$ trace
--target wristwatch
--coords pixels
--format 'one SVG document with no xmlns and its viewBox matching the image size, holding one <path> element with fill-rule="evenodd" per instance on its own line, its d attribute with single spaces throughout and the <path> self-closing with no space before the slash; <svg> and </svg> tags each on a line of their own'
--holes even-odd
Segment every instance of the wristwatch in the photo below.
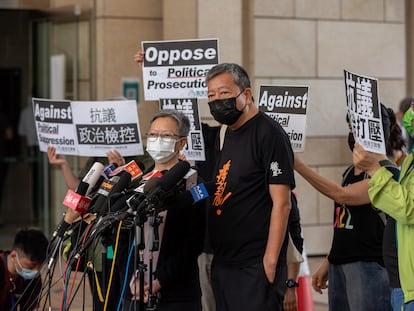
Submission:
<svg viewBox="0 0 414 311">
<path fill-rule="evenodd" d="M 288 279 L 287 281 L 286 279 L 285 285 L 286 283 L 286 287 L 290 288 L 299 287 L 299 283 L 298 283 L 292 279 Z"/>
</svg>

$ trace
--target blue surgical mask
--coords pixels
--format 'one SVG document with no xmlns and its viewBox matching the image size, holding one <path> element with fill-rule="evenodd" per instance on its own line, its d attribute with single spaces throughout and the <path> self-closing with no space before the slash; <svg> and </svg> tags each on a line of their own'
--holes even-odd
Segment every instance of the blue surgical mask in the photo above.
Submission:
<svg viewBox="0 0 414 311">
<path fill-rule="evenodd" d="M 20 272 L 15 263 L 16 272 L 25 280 L 30 280 L 35 278 L 39 275 L 39 271 L 35 270 L 32 270 L 24 268 L 21 264 L 17 252 L 16 254 L 17 262 L 21 269 Z"/>
</svg>

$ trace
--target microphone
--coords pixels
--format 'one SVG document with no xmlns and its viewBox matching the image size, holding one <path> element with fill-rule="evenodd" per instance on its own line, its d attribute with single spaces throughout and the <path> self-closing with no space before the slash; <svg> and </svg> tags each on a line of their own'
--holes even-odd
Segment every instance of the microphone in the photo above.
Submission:
<svg viewBox="0 0 414 311">
<path fill-rule="evenodd" d="M 138 189 L 139 187 L 135 190 L 131 189 L 137 186 L 141 180 L 142 172 L 146 169 L 143 163 L 139 161 L 137 162 L 131 161 L 124 166 L 123 170 L 131 174 L 131 182 L 128 186 L 129 189 L 123 192 L 122 196 L 116 198 L 116 199 L 111 205 L 111 211 L 110 209 L 111 214 L 117 213 L 138 204 L 136 200 L 142 201 L 143 197 L 142 189 Z M 114 193 L 115 197 L 117 195 Z M 138 193 L 136 192 L 141 191 Z"/>
<path fill-rule="evenodd" d="M 214 194 L 217 188 L 215 181 L 211 181 L 204 183 L 200 183 L 192 187 L 188 190 L 178 194 L 172 199 L 171 204 L 173 206 L 177 206 L 177 208 L 186 207 L 193 205 L 208 198 L 213 194 Z M 181 204 L 174 203 L 175 202 L 179 202 Z"/>
<path fill-rule="evenodd" d="M 103 171 L 99 177 L 95 185 L 90 192 L 89 195 L 92 197 L 96 194 L 99 189 L 100 186 L 105 179 L 109 179 L 110 174 L 119 166 L 115 163 L 110 163 L 104 167 Z"/>
<path fill-rule="evenodd" d="M 103 171 L 103 176 L 106 176 L 108 179 L 110 175 L 118 166 L 119 165 L 115 163 L 111 163 L 106 166 L 105 167 Z"/>
<path fill-rule="evenodd" d="M 186 190 L 188 190 L 197 184 L 198 171 L 192 168 L 189 169 L 189 170 L 184 177 L 184 178 L 186 182 Z"/>
<path fill-rule="evenodd" d="M 86 192 L 87 193 L 81 194 L 86 196 L 89 195 L 92 190 L 93 189 L 104 170 L 104 166 L 103 164 L 99 162 L 95 162 L 87 173 L 82 180 L 82 182 L 88 183 L 88 187 Z"/>
<path fill-rule="evenodd" d="M 112 171 L 109 175 L 109 177 L 111 177 L 118 174 L 122 171 L 126 171 L 131 174 L 131 180 L 133 181 L 138 178 L 142 176 L 145 169 L 145 165 L 140 161 L 137 162 L 133 160 L 131 160 L 131 161 L 124 165 Z"/>
<path fill-rule="evenodd" d="M 90 204 L 91 200 L 86 196 L 90 190 L 94 187 L 100 176 L 104 168 L 103 164 L 99 162 L 95 162 L 85 176 L 81 181 L 75 191 L 68 190 L 63 201 L 63 205 L 68 207 L 66 212 L 64 216 L 52 235 L 53 238 L 57 236 L 62 237 L 67 229 L 80 214 L 86 212 Z"/>
<path fill-rule="evenodd" d="M 118 198 L 122 191 L 128 186 L 131 181 L 131 174 L 126 171 L 120 171 L 119 174 L 112 177 L 108 180 L 106 180 L 102 183 L 100 188 L 97 193 L 97 197 L 91 209 L 92 212 L 96 213 L 100 216 L 106 215 L 108 211 L 108 205 L 111 199 Z"/>
<path fill-rule="evenodd" d="M 190 164 L 186 161 L 180 161 L 168 171 L 160 178 L 152 178 L 145 184 L 144 189 L 144 194 L 146 194 L 146 198 L 138 207 L 138 211 L 141 211 L 145 206 L 145 211 L 148 212 L 155 209 L 159 209 L 163 206 L 163 201 L 169 193 L 170 195 L 172 191 L 177 185 L 184 177 L 190 169 Z"/>
</svg>

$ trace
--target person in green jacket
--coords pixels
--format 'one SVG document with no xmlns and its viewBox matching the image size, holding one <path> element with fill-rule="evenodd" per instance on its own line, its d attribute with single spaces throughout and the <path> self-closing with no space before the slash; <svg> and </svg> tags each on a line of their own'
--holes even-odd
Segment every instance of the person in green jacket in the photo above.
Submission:
<svg viewBox="0 0 414 311">
<path fill-rule="evenodd" d="M 412 152 L 414 149 L 414 143 L 412 142 L 414 138 L 414 97 L 406 97 L 401 103 L 399 108 L 404 109 L 408 106 L 408 107 L 404 112 L 402 120 L 402 124 L 405 130 L 409 137 L 409 152 Z M 401 104 L 405 107 L 401 108 Z"/>
<path fill-rule="evenodd" d="M 373 205 L 395 219 L 397 223 L 397 244 L 399 273 L 401 285 L 404 295 L 404 302 L 403 311 L 414 311 L 414 246 L 413 248 L 414 235 L 414 152 L 411 152 L 404 160 L 398 182 L 393 179 L 392 174 L 383 165 L 387 159 L 385 155 L 365 151 L 361 145 L 356 143 L 353 153 L 353 161 L 355 166 L 368 173 L 371 177 L 369 184 L 368 194 Z"/>
</svg>

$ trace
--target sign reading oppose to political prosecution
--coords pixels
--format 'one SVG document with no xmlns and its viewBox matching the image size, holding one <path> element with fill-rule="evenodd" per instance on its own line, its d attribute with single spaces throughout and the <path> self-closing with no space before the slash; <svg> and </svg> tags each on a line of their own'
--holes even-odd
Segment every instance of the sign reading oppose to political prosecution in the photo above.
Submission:
<svg viewBox="0 0 414 311">
<path fill-rule="evenodd" d="M 207 98 L 207 86 L 205 81 L 205 77 L 211 67 L 219 63 L 218 43 L 218 39 L 205 39 L 203 40 L 156 41 L 146 41 L 142 42 L 142 48 L 145 53 L 143 65 L 144 96 L 146 100 L 158 100 L 162 98 Z"/>
<path fill-rule="evenodd" d="M 65 154 L 85 156 L 106 156 L 106 152 L 112 149 L 116 149 L 124 156 L 140 155 L 144 154 L 141 139 L 140 130 L 136 106 L 136 102 L 131 100 L 86 102 L 80 101 L 59 101 L 44 99 L 33 98 L 34 115 L 40 151 L 47 152 L 47 148 L 50 144 L 55 147 L 58 154 Z"/>
<path fill-rule="evenodd" d="M 308 86 L 282 86 L 260 85 L 259 101 L 258 103 L 259 109 L 276 121 L 284 128 L 289 137 L 293 151 L 298 152 L 304 151 L 306 122 L 306 114 L 308 103 Z"/>
<path fill-rule="evenodd" d="M 362 145 L 365 150 L 377 153 L 385 154 L 385 143 L 382 123 L 382 119 L 378 91 L 378 83 L 377 79 L 372 78 L 355 74 L 348 71 L 344 70 L 345 86 L 346 91 L 347 109 L 353 134 L 356 141 L 357 142 Z"/>
</svg>

